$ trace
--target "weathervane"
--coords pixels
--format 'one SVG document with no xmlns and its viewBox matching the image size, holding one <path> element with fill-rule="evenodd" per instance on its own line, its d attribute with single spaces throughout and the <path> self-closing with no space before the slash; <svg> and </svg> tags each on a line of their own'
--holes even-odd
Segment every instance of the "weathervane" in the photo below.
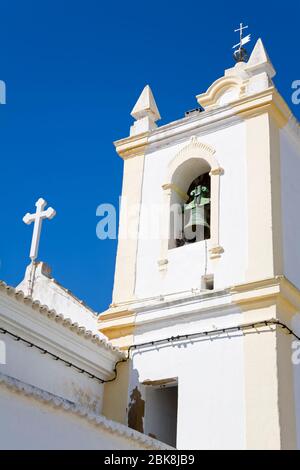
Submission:
<svg viewBox="0 0 300 470">
<path fill-rule="evenodd" d="M 251 41 L 251 34 L 249 34 L 243 38 L 243 30 L 248 28 L 248 26 L 243 26 L 243 23 L 240 23 L 240 27 L 239 28 L 234 30 L 234 32 L 239 32 L 240 34 L 240 39 L 239 43 L 235 44 L 232 49 L 236 49 L 233 54 L 234 58 L 237 62 L 246 62 L 246 61 L 248 57 L 246 49 L 242 46 Z"/>
</svg>

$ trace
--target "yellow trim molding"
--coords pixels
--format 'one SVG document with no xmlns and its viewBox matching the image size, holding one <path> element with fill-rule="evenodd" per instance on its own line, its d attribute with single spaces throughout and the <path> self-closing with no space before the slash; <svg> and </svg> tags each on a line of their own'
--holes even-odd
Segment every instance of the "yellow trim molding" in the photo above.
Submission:
<svg viewBox="0 0 300 470">
<path fill-rule="evenodd" d="M 144 155 L 147 147 L 148 143 L 149 132 L 145 132 L 140 134 L 128 137 L 114 142 L 115 147 L 118 154 L 121 158 L 126 159 L 138 156 Z"/>
</svg>

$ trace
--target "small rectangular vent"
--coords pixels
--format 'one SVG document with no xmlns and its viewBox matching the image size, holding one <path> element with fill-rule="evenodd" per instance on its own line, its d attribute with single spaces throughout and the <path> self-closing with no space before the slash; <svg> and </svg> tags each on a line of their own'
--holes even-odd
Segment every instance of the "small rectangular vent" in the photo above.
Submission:
<svg viewBox="0 0 300 470">
<path fill-rule="evenodd" d="M 201 289 L 204 290 L 213 290 L 214 288 L 214 275 L 212 274 L 208 274 L 210 275 L 206 275 L 202 276 L 201 281 Z"/>
</svg>

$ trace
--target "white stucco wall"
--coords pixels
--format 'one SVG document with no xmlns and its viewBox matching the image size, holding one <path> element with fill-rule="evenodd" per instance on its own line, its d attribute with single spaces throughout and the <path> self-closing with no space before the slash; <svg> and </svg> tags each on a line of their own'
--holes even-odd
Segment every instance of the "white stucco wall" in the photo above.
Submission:
<svg viewBox="0 0 300 470">
<path fill-rule="evenodd" d="M 300 147 L 287 131 L 287 129 L 281 129 L 280 134 L 281 172 L 282 219 L 284 258 L 284 274 L 296 287 L 300 288 L 300 252 L 299 248 L 300 232 L 300 220 L 299 216 L 300 200 L 300 187 L 299 183 L 300 165 Z"/>
<path fill-rule="evenodd" d="M 246 179 L 246 151 L 245 124 L 240 121 L 231 126 L 196 135 L 199 141 L 210 145 L 216 150 L 215 157 L 225 172 L 220 178 L 220 245 L 224 248 L 224 252 L 218 261 L 211 261 L 206 253 L 206 245 L 205 241 L 174 249 L 168 250 L 168 264 L 167 271 L 162 274 L 158 269 L 158 261 L 160 257 L 161 241 L 159 236 L 155 239 L 145 239 L 149 232 L 149 219 L 147 215 L 150 207 L 154 207 L 153 225 L 160 226 L 159 209 L 163 200 L 163 191 L 162 186 L 165 182 L 169 164 L 176 154 L 180 150 L 190 142 L 190 136 L 184 140 L 174 139 L 172 145 L 152 151 L 145 156 L 145 162 L 142 195 L 142 203 L 139 232 L 141 238 L 138 243 L 135 294 L 140 298 L 196 288 L 201 286 L 201 276 L 206 273 L 215 275 L 215 288 L 220 288 L 244 281 L 247 261 L 247 222 Z"/>
<path fill-rule="evenodd" d="M 230 336 L 224 334 L 214 338 L 209 337 L 205 339 L 201 338 L 142 348 L 133 352 L 133 368 L 131 377 L 130 390 L 134 389 L 138 383 L 174 378 L 178 379 L 178 406 L 177 449 L 245 449 L 245 402 L 244 379 L 244 356 L 243 335 L 238 333 Z M 158 322 L 155 329 L 145 325 L 138 327 L 134 339 L 136 344 L 162 338 L 227 326 L 241 322 L 242 315 L 231 310 L 231 313 L 222 311 L 212 316 L 208 314 L 189 316 L 188 320 L 183 316 L 176 320 Z M 141 390 L 146 401 L 146 393 L 142 385 Z"/>
<path fill-rule="evenodd" d="M 13 392 L 4 387 L 0 387 L 0 408 L 1 412 L 0 429 L 0 449 L 35 450 L 41 449 L 60 450 L 68 449 L 81 450 L 106 449 L 104 450 L 116 449 L 120 450 L 143 449 L 146 446 L 127 437 L 110 431 L 101 426 L 97 426 L 87 419 L 71 412 L 43 403 L 39 402 L 35 399 L 18 393 Z"/>
<path fill-rule="evenodd" d="M 282 214 L 283 256 L 284 254 L 284 275 L 290 281 L 300 290 L 300 252 L 299 248 L 300 232 L 300 219 L 298 215 L 300 206 L 300 187 L 299 183 L 300 165 L 300 148 L 295 136 L 290 134 L 295 132 L 289 128 L 290 124 L 280 131 L 281 192 Z M 296 361 L 293 366 L 294 378 L 294 390 L 298 449 L 300 449 L 300 371 L 299 354 L 297 354 L 298 342 L 294 339 L 295 348 L 294 352 Z M 293 316 L 292 327 L 295 332 L 300 336 L 300 314 Z"/>
<path fill-rule="evenodd" d="M 24 382 L 42 389 L 58 396 L 87 407 L 93 411 L 99 413 L 102 411 L 103 387 L 98 381 L 90 379 L 87 375 L 81 374 L 74 369 L 66 366 L 61 361 L 57 361 L 53 359 L 48 355 L 41 354 L 36 348 L 30 348 L 21 341 L 16 341 L 8 335 L 0 335 L 0 339 L 5 342 L 6 350 L 6 364 L 0 364 L 0 372 L 7 375 L 18 379 Z"/>
</svg>

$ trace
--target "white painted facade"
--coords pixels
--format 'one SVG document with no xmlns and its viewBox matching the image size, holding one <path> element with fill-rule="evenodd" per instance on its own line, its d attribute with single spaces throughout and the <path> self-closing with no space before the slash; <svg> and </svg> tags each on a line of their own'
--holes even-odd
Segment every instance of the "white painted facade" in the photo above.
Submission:
<svg viewBox="0 0 300 470">
<path fill-rule="evenodd" d="M 299 139 L 300 133 L 295 122 L 292 122 L 280 131 L 281 161 L 281 192 L 283 216 L 282 226 L 283 230 L 284 254 L 284 274 L 294 285 L 300 288 L 300 255 L 299 251 L 300 223 L 298 215 L 300 203 L 300 190 L 297 176 L 300 171 L 300 154 Z"/>
</svg>

